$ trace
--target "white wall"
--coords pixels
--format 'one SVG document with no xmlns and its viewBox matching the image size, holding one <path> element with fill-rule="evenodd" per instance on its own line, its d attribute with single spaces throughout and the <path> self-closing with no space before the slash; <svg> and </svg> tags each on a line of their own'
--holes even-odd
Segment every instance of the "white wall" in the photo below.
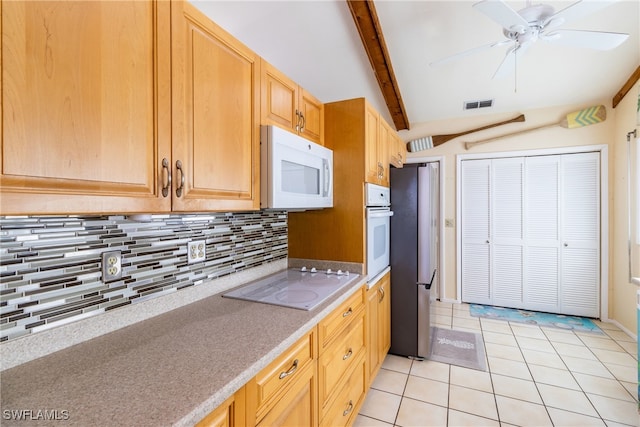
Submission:
<svg viewBox="0 0 640 427">
<path fill-rule="evenodd" d="M 520 111 L 511 114 L 489 115 L 472 115 L 468 118 L 438 121 L 416 125 L 410 131 L 400 131 L 401 137 L 406 141 L 430 135 L 454 134 L 493 123 L 512 119 L 521 113 L 525 114 L 525 122 L 505 125 L 460 137 L 432 149 L 408 155 L 408 161 L 415 161 L 422 157 L 443 156 L 445 160 L 445 219 L 456 219 L 456 154 L 462 154 L 533 150 L 548 148 L 594 145 L 608 145 L 610 150 L 609 161 L 609 216 L 610 220 L 609 283 L 609 316 L 629 331 L 635 331 L 635 286 L 628 283 L 626 261 L 622 249 L 626 250 L 626 228 L 621 230 L 622 225 L 626 226 L 626 204 L 621 208 L 621 197 L 626 197 L 626 181 L 619 175 L 626 172 L 626 155 L 620 151 L 626 151 L 626 133 L 634 128 L 627 123 L 632 118 L 635 124 L 635 108 L 638 90 L 636 84 L 635 93 L 633 89 L 616 109 L 611 108 L 611 99 L 596 101 L 589 105 L 568 105 L 552 108 Z M 517 135 L 474 147 L 469 150 L 465 149 L 464 142 L 480 140 L 550 123 L 558 123 L 569 113 L 602 103 L 607 109 L 607 119 L 602 123 L 581 128 L 567 129 L 558 126 L 521 135 Z M 456 286 L 456 227 L 445 229 L 445 293 L 442 298 L 454 300 L 458 298 Z M 624 262 L 617 258 L 624 258 Z"/>
</svg>

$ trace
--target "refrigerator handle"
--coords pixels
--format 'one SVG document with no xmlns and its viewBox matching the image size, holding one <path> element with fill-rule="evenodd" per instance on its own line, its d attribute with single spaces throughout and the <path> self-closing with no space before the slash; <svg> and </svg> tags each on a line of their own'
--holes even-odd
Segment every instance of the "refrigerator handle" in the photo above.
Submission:
<svg viewBox="0 0 640 427">
<path fill-rule="evenodd" d="M 430 290 L 431 287 L 433 283 L 437 270 L 438 269 L 434 269 L 430 282 L 428 283 L 417 282 L 417 285 L 420 286 L 425 286 L 425 289 Z"/>
</svg>

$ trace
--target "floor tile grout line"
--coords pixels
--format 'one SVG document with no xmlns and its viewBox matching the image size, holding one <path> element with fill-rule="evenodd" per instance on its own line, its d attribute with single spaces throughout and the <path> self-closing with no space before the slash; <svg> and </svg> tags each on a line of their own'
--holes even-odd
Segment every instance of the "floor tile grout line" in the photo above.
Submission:
<svg viewBox="0 0 640 427">
<path fill-rule="evenodd" d="M 596 417 L 582 413 L 570 410 L 547 405 L 542 398 L 538 385 L 547 383 L 538 383 L 535 379 L 531 370 L 530 365 L 542 366 L 548 368 L 554 368 L 554 366 L 533 363 L 528 361 L 524 355 L 523 348 L 517 338 L 520 336 L 525 338 L 540 339 L 539 338 L 516 334 L 511 324 L 511 322 L 507 321 L 510 333 L 508 334 L 501 331 L 491 331 L 485 328 L 481 321 L 479 321 L 479 329 L 475 332 L 480 332 L 483 338 L 483 344 L 485 348 L 485 361 L 487 364 L 487 370 L 491 384 L 492 393 L 494 397 L 498 419 L 497 421 L 502 424 L 500 420 L 500 415 L 497 403 L 497 396 L 494 384 L 491 368 L 489 364 L 489 355 L 487 349 L 487 342 L 485 339 L 485 332 L 499 333 L 512 336 L 523 359 L 528 372 L 532 380 L 525 380 L 533 383 L 535 387 L 543 407 L 552 423 L 551 415 L 549 411 L 550 408 L 602 420 L 601 421 L 607 425 L 607 422 L 614 422 L 625 425 L 622 423 L 610 420 L 605 420 L 595 406 L 589 397 L 587 392 L 583 388 L 577 380 L 574 374 L 578 373 L 599 378 L 608 379 L 610 378 L 602 377 L 588 373 L 574 371 L 570 369 L 567 363 L 554 344 L 550 336 L 546 333 L 544 328 L 538 327 L 544 336 L 543 340 L 550 344 L 554 351 L 553 353 L 547 352 L 553 354 L 560 359 L 566 370 L 570 374 L 572 379 L 576 382 L 580 392 L 586 397 L 598 416 Z M 591 346 L 572 330 L 571 334 L 576 337 L 583 347 L 586 347 L 599 363 L 604 366 L 618 384 L 635 399 L 635 396 L 622 384 L 622 380 L 610 371 L 608 366 L 593 352 Z M 437 406 L 444 407 L 440 405 L 405 396 L 406 390 L 410 375 L 411 377 L 414 364 L 412 359 L 409 369 L 409 373 L 406 376 L 405 382 L 402 394 L 400 404 L 397 409 L 393 425 L 397 425 L 398 418 L 403 399 L 405 398 Z M 447 410 L 446 420 L 447 426 L 449 423 L 450 410 L 454 410 L 451 406 L 451 393 L 452 365 L 448 364 L 448 388 L 447 405 L 445 409 Z M 452 311 L 448 318 L 449 328 L 453 330 L 460 329 L 466 330 L 471 328 L 460 327 L 458 328 L 454 326 L 454 316 Z M 615 351 L 619 353 L 629 354 L 633 357 L 623 346 L 621 346 L 615 338 L 610 336 L 605 332 L 606 337 L 614 342 L 621 347 L 621 351 Z M 617 400 L 624 402 L 629 402 L 629 401 L 605 395 L 599 395 L 596 393 L 590 393 L 597 396 L 601 396 L 605 398 Z M 488 418 L 471 412 L 455 410 L 456 411 L 487 419 L 488 420 L 493 420 L 492 418 Z M 414 375 L 419 378 L 425 378 L 434 381 L 445 383 L 436 379 Z M 552 384 L 546 384 L 554 387 L 565 388 L 568 390 L 579 391 Z M 529 403 L 536 404 L 526 400 L 510 397 L 511 399 L 518 400 Z M 464 387 L 476 391 L 477 389 L 460 385 L 460 387 Z M 505 375 L 512 378 L 520 379 L 522 378 Z M 616 350 L 602 349 L 605 350 L 614 351 Z M 584 359 L 588 361 L 593 359 Z M 615 363 L 613 365 L 619 365 Z"/>
</svg>

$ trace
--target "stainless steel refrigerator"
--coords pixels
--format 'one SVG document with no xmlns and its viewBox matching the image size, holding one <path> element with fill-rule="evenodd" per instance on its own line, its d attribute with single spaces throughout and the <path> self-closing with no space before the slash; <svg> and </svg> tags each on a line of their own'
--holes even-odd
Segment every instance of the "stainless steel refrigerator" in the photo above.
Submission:
<svg viewBox="0 0 640 427">
<path fill-rule="evenodd" d="M 439 254 L 438 247 L 439 213 L 439 162 L 417 165 L 406 165 L 402 168 L 392 168 L 390 173 L 391 205 L 394 214 L 391 218 L 390 231 L 391 303 L 391 344 L 390 353 L 420 359 L 429 357 L 431 345 L 430 303 L 438 289 L 438 278 L 437 269 Z"/>
</svg>

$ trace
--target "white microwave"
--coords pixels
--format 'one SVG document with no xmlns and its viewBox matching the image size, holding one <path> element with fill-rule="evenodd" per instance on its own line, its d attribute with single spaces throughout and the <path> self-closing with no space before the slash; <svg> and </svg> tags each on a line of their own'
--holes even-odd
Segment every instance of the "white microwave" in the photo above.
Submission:
<svg viewBox="0 0 640 427">
<path fill-rule="evenodd" d="M 268 209 L 301 210 L 333 207 L 333 152 L 329 149 L 276 126 L 261 126 L 261 208 Z"/>
</svg>

